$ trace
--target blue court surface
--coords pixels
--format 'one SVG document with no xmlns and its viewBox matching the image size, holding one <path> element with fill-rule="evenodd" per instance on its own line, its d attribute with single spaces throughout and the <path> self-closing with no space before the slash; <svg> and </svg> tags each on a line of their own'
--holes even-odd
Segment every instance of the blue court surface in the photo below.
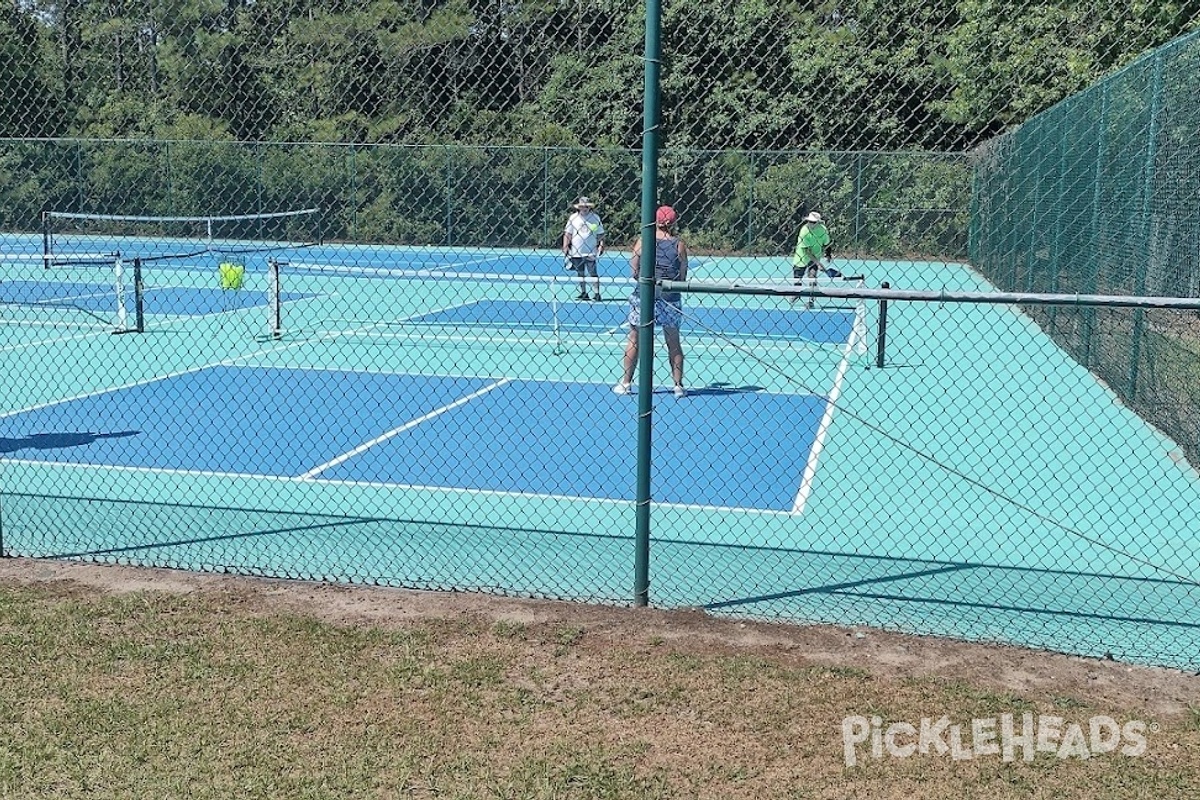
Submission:
<svg viewBox="0 0 1200 800">
<path fill-rule="evenodd" d="M 634 402 L 595 385 L 562 382 L 218 366 L 40 407 L 0 419 L 0 452 L 47 462 L 325 480 L 633 501 L 632 473 L 637 453 L 627 446 L 615 456 L 597 450 L 594 444 L 634 440 L 637 419 L 627 412 Z M 700 388 L 685 402 L 666 407 L 658 445 L 671 454 L 654 469 L 655 496 L 665 503 L 791 511 L 826 402 L 822 397 Z M 244 407 L 215 419 L 195 412 L 195 398 L 271 397 L 271 406 Z M 732 438 L 736 430 L 713 425 L 711 419 L 743 416 L 742 404 L 752 404 L 775 424 Z M 576 409 L 590 408 L 587 436 L 579 436 Z M 496 448 L 497 428 L 508 433 L 506 447 Z M 114 430 L 113 419 L 137 425 L 129 430 Z M 736 487 L 724 480 L 729 473 L 745 477 Z M 312 437 L 297 437 L 297 431 L 320 432 Z"/>
<path fill-rule="evenodd" d="M 610 391 L 622 368 L 630 290 L 626 254 L 602 258 L 605 302 L 575 301 L 578 286 L 554 253 L 332 246 L 289 253 L 274 307 L 266 257 L 247 257 L 244 289 L 220 289 L 216 255 L 146 268 L 145 334 L 110 336 L 119 290 L 104 267 L 44 270 L 34 259 L 0 260 L 0 523 L 4 552 L 263 575 L 629 603 L 637 511 L 638 398 Z M 1173 443 L 1124 407 L 1104 384 L 1061 352 L 1016 308 L 897 305 L 890 310 L 887 366 L 875 366 L 878 306 L 822 301 L 812 311 L 778 298 L 687 295 L 683 302 L 687 397 L 676 399 L 657 331 L 651 446 L 651 602 L 746 616 L 881 627 L 1200 669 L 1200 545 L 1194 537 L 1200 480 Z M 847 265 L 895 286 L 987 290 L 966 265 L 876 262 Z M 697 280 L 791 275 L 786 260 L 701 258 L 694 267 Z"/>
</svg>

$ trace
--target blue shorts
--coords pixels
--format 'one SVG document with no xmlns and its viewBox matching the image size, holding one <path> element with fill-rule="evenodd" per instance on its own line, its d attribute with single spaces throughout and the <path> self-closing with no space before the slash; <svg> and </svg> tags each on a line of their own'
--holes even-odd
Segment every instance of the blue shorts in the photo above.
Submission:
<svg viewBox="0 0 1200 800">
<path fill-rule="evenodd" d="M 681 299 L 672 301 L 656 298 L 654 302 L 654 318 L 655 324 L 662 328 L 669 329 L 677 329 L 681 328 L 682 316 Z M 640 326 L 640 300 L 636 290 L 630 298 L 630 308 L 627 318 L 628 324 L 632 327 Z"/>
<path fill-rule="evenodd" d="M 570 269 L 578 273 L 580 277 L 597 277 L 597 256 L 569 256 L 570 265 Z"/>
</svg>

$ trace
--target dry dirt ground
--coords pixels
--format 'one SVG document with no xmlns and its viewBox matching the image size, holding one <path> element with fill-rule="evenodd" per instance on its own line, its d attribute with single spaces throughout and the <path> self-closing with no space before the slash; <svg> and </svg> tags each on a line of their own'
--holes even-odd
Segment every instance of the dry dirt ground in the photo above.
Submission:
<svg viewBox="0 0 1200 800">
<path fill-rule="evenodd" d="M 233 601 L 248 614 L 291 613 L 346 626 L 397 627 L 424 620 L 461 618 L 539 626 L 572 626 L 583 631 L 592 647 L 658 638 L 675 650 L 700 655 L 748 655 L 794 665 L 868 669 L 877 680 L 935 677 L 998 692 L 1012 692 L 1028 698 L 1070 697 L 1097 706 L 1118 707 L 1159 719 L 1185 719 L 1200 707 L 1200 676 L 1183 672 L 1002 646 L 905 635 L 866 629 L 745 622 L 708 616 L 702 612 L 608 607 L 477 594 L 425 592 L 190 573 L 168 570 L 20 559 L 0 559 L 0 584 L 39 585 L 69 594 L 149 592 L 207 595 Z"/>
</svg>

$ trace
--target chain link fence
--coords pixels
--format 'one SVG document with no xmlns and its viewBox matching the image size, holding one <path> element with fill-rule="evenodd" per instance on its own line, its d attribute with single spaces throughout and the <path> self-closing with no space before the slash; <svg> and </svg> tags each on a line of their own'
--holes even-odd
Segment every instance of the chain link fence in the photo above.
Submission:
<svg viewBox="0 0 1200 800">
<path fill-rule="evenodd" d="M 1198 87 L 1200 35 L 1189 34 L 1149 54 L 980 149 L 971 259 L 997 286 L 1013 290 L 1187 296 L 1200 294 L 1200 167 L 1195 148 L 1195 134 L 1200 128 L 1200 110 L 1191 99 Z M 1200 373 L 1196 373 L 1196 319 L 1131 310 L 1100 315 L 1092 307 L 1034 315 L 1047 332 L 1079 361 L 1097 373 L 1139 413 L 1181 442 L 1191 462 L 1200 464 Z"/>
<path fill-rule="evenodd" d="M 732 4 L 674 0 L 663 5 L 657 201 L 676 209 L 691 282 L 756 288 L 734 293 L 685 292 L 679 302 L 685 396 L 676 398 L 666 352 L 656 353 L 651 443 L 639 440 L 639 396 L 618 395 L 636 303 L 630 257 L 642 220 L 645 7 L 598 0 L 563 4 L 322 2 L 49 4 L 33 1 L 6 5 L 0 26 L 0 554 L 628 604 L 632 600 L 639 469 L 650 471 L 650 602 L 740 615 L 879 627 L 1197 668 L 1198 331 L 1187 303 L 1022 302 L 1021 292 L 1196 298 L 1194 181 L 1195 3 L 1098 10 L 985 2 Z M 793 285 L 798 232 L 815 210 L 833 237 L 813 285 Z M 597 213 L 577 241 L 563 235 L 575 211 Z M 1016 292 L 1007 304 L 963 302 L 963 294 Z M 936 301 L 904 299 L 903 292 L 940 292 Z"/>
</svg>

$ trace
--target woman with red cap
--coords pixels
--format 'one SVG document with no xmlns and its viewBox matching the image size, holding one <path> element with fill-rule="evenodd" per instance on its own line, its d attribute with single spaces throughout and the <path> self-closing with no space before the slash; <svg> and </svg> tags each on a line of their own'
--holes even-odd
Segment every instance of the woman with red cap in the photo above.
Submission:
<svg viewBox="0 0 1200 800">
<path fill-rule="evenodd" d="M 682 281 L 687 277 L 687 249 L 685 244 L 673 231 L 678 217 L 673 207 L 664 205 L 657 209 L 655 224 L 655 244 L 654 263 L 655 279 Z M 684 358 L 680 338 L 680 327 L 682 319 L 681 294 L 677 292 L 666 293 L 656 290 L 654 305 L 654 322 L 662 329 L 671 368 L 675 397 L 680 398 L 687 396 L 683 381 Z M 630 394 L 638 354 L 638 327 L 640 323 L 640 300 L 636 290 L 631 299 L 631 306 L 627 320 L 630 328 L 623 360 L 623 377 L 613 388 L 617 394 Z M 639 278 L 641 263 L 641 237 L 632 246 L 631 269 L 634 280 Z"/>
</svg>

